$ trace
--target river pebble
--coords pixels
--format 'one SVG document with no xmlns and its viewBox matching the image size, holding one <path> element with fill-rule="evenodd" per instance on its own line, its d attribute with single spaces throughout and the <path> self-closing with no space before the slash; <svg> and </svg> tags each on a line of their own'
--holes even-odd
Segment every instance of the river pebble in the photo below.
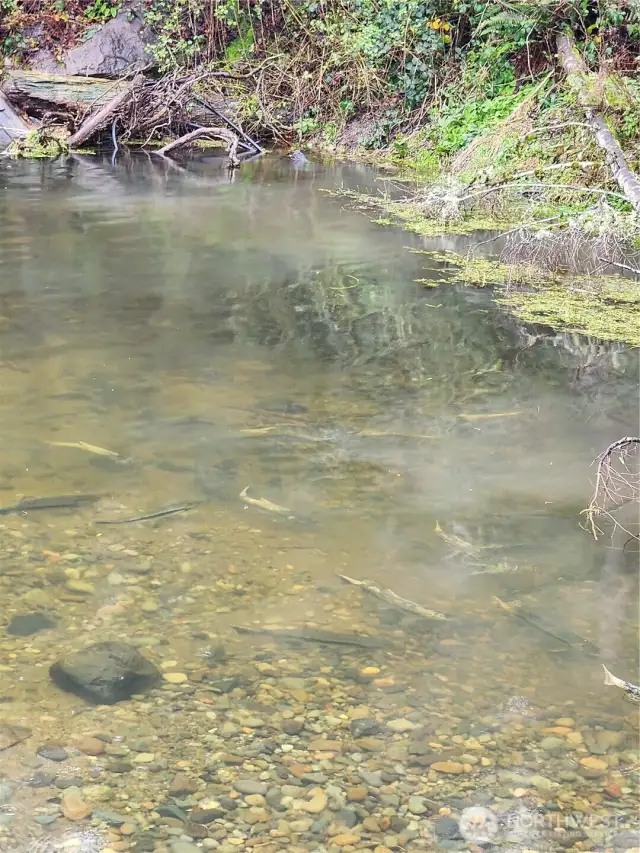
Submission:
<svg viewBox="0 0 640 853">
<path fill-rule="evenodd" d="M 313 610 L 318 623 L 333 619 L 335 631 L 387 632 L 390 642 L 408 650 L 403 658 L 382 650 L 280 643 L 264 637 L 235 636 L 223 620 L 231 621 L 251 579 L 267 578 L 229 554 L 225 564 L 199 572 L 197 559 L 189 559 L 189 571 L 174 567 L 175 548 L 212 548 L 212 539 L 168 539 L 166 570 L 132 572 L 124 550 L 105 550 L 92 563 L 85 554 L 71 566 L 99 590 L 112 589 L 100 617 L 79 599 L 64 610 L 41 604 L 78 627 L 74 614 L 97 621 L 95 636 L 71 632 L 65 646 L 32 654 L 34 640 L 5 636 L 5 665 L 29 671 L 32 656 L 45 686 L 37 713 L 25 714 L 26 704 L 8 703 L 0 728 L 2 757 L 17 755 L 0 782 L 0 800 L 21 817 L 0 828 L 0 850 L 18 823 L 62 840 L 71 832 L 95 832 L 114 853 L 189 853 L 206 850 L 276 853 L 388 853 L 462 849 L 460 822 L 468 806 L 485 806 L 500 822 L 494 850 L 545 853 L 610 846 L 609 816 L 615 814 L 619 832 L 633 825 L 638 789 L 630 770 L 640 758 L 629 709 L 612 695 L 610 710 L 585 710 L 573 701 L 540 702 L 534 675 L 509 648 L 488 667 L 474 659 L 483 676 L 471 677 L 470 658 L 434 653 L 427 634 L 400 630 L 396 619 L 386 627 L 372 618 L 372 610 L 354 609 L 325 592 L 320 599 L 333 609 Z M 134 694 L 118 693 L 111 705 L 64 693 L 47 680 L 48 664 L 107 641 L 114 664 L 125 639 L 128 650 L 141 648 L 149 679 Z M 548 849 L 525 828 L 528 814 L 546 826 L 555 845 Z M 564 831 L 566 815 L 584 815 L 580 830 Z M 458 649 L 446 641 L 463 629 L 457 624 L 442 634 L 443 649 Z M 113 698 L 101 692 L 100 667 L 94 667 L 96 698 Z M 483 617 L 473 629 L 490 632 L 493 622 Z M 457 644 L 476 648 L 474 636 Z M 209 619 L 201 618 L 210 593 Z M 64 579 L 50 588 L 61 594 Z M 140 606 L 151 599 L 159 609 Z M 108 583 L 115 573 L 124 583 Z M 513 697 L 515 683 L 524 695 Z M 520 834 L 514 841 L 504 828 Z"/>
</svg>

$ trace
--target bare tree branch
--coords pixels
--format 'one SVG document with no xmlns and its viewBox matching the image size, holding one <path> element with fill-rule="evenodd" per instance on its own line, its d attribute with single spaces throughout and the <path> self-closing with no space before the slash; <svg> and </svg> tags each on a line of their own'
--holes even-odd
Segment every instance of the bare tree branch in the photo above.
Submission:
<svg viewBox="0 0 640 853">
<path fill-rule="evenodd" d="M 237 167 L 240 163 L 237 153 L 237 149 L 239 142 L 238 137 L 232 132 L 222 128 L 214 128 L 200 127 L 172 141 L 161 148 L 156 153 L 161 156 L 165 156 L 171 152 L 179 148 L 190 144 L 200 138 L 217 138 L 221 139 L 227 143 L 226 148 L 229 158 L 229 165 L 233 168 Z"/>
</svg>

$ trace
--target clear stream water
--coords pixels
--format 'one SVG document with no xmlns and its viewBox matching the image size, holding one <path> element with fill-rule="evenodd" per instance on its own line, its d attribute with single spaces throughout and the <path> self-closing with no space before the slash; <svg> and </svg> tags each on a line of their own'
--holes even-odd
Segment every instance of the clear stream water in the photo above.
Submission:
<svg viewBox="0 0 640 853">
<path fill-rule="evenodd" d="M 487 292 L 461 287 L 426 288 L 416 280 L 437 276 L 413 249 L 467 249 L 470 238 L 426 240 L 374 223 L 322 189 L 378 186 L 374 173 L 357 166 L 293 168 L 287 160 L 267 159 L 244 166 L 232 183 L 217 160 L 205 157 L 182 168 L 141 158 L 112 165 L 99 157 L 72 157 L 53 163 L 2 163 L 0 175 L 0 505 L 35 496 L 97 493 L 100 502 L 73 510 L 50 510 L 0 517 L 0 724 L 29 728 L 31 737 L 0 751 L 0 846 L 4 850 L 168 850 L 195 849 L 384 850 L 461 849 L 475 840 L 441 822 L 476 804 L 520 819 L 520 830 L 491 840 L 509 850 L 638 848 L 631 833 L 636 809 L 637 715 L 618 690 L 603 685 L 602 661 L 619 676 L 638 681 L 637 554 L 607 567 L 607 538 L 597 543 L 580 525 L 580 511 L 589 503 L 594 458 L 611 440 L 637 433 L 638 355 L 582 338 L 523 327 L 494 307 Z M 47 667 L 70 650 L 113 638 L 133 643 L 165 672 L 185 673 L 187 679 L 110 708 L 90 706 L 51 684 Z M 249 821 L 262 796 L 217 818 L 200 834 L 156 811 L 178 769 L 199 780 L 200 791 L 179 798 L 185 812 L 202 796 L 219 801 L 239 774 L 282 786 L 292 757 L 312 775 L 289 780 L 329 790 L 329 804 L 318 819 L 289 803 Z M 235 633 L 236 626 L 319 629 L 387 638 L 391 648 L 374 652 Z M 98 732 L 128 755 L 153 755 L 121 774 L 75 748 L 81 738 Z M 338 574 L 370 581 L 450 618 L 426 623 L 340 580 Z M 387 775 L 342 805 L 356 815 L 340 833 L 339 805 L 360 769 Z M 375 750 L 348 745 L 353 719 L 366 712 L 380 727 Z M 95 519 L 127 518 L 202 499 L 190 512 L 137 524 L 98 526 Z M 16 614 L 46 613 L 56 626 L 23 638 L 5 630 Z M 60 815 L 69 782 L 85 804 L 99 798 L 95 785 L 111 789 L 93 815 Z M 309 738 L 326 735 L 345 744 L 338 755 L 310 752 Z M 540 616 L 549 632 L 500 608 L 496 597 Z M 35 755 L 44 742 L 67 749 L 63 763 Z M 248 485 L 248 497 L 267 499 L 291 511 L 275 513 L 239 498 Z M 217 693 L 206 680 L 213 671 L 239 684 Z M 241 758 L 206 774 L 223 746 Z M 577 835 L 549 816 L 581 814 Z M 281 717 L 305 722 L 301 733 L 283 734 Z M 124 832 L 99 809 L 129 816 Z M 264 726 L 243 726 L 243 715 L 260 712 Z M 461 772 L 436 771 L 438 760 L 458 763 Z M 600 656 L 580 651 L 579 637 L 598 646 Z M 207 670 L 221 643 L 229 658 Z M 386 725 L 395 719 L 408 720 L 407 732 Z"/>
</svg>

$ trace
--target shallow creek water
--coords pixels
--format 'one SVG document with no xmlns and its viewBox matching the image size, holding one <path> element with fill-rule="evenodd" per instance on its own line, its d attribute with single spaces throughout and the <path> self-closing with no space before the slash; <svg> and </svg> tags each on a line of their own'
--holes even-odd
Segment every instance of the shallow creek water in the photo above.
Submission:
<svg viewBox="0 0 640 853">
<path fill-rule="evenodd" d="M 580 525 L 580 512 L 589 502 L 594 458 L 611 440 L 637 433 L 638 357 L 622 348 L 520 326 L 493 306 L 487 293 L 462 287 L 424 288 L 424 257 L 407 249 L 467 248 L 469 241 L 450 237 L 427 241 L 372 222 L 321 190 L 375 184 L 375 176 L 358 167 L 292 169 L 288 161 L 266 160 L 246 165 L 232 183 L 216 161 L 206 157 L 185 169 L 139 160 L 124 163 L 79 156 L 51 164 L 3 164 L 0 200 L 0 415 L 2 427 L 0 505 L 26 498 L 95 493 L 100 500 L 74 508 L 31 510 L 0 516 L 0 849 L 14 853 L 73 851 L 346 851 L 478 850 L 478 844 L 514 851 L 637 849 L 638 714 L 620 691 L 603 685 L 602 661 L 620 677 L 638 681 L 637 554 L 612 565 L 606 535 L 597 543 Z M 115 705 L 92 705 L 52 684 L 48 667 L 69 653 L 102 640 L 130 643 L 159 668 L 163 679 L 151 689 Z M 369 581 L 449 618 L 424 619 L 338 577 Z M 103 525 L 190 502 L 202 502 L 188 511 L 135 523 Z M 496 598 L 536 615 L 547 630 L 500 607 Z M 304 631 L 295 639 L 276 633 L 289 627 Z M 274 633 L 237 633 L 236 626 Z"/>
</svg>

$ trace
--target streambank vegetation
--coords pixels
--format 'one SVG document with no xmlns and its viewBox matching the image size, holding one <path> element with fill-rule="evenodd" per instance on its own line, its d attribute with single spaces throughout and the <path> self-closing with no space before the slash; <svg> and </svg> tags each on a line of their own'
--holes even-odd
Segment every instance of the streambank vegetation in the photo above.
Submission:
<svg viewBox="0 0 640 853">
<path fill-rule="evenodd" d="M 607 272 L 637 278 L 640 259 L 640 5 L 634 0 L 500 0 L 491 3 L 460 0 L 90 0 L 0 0 L 0 47 L 5 59 L 5 78 L 0 99 L 15 128 L 10 152 L 17 156 L 55 156 L 77 147 L 105 145 L 123 157 L 134 144 L 165 157 L 208 139 L 225 146 L 232 169 L 269 147 L 311 149 L 326 155 L 370 158 L 393 172 L 375 197 L 353 196 L 347 202 L 382 211 L 380 221 L 394 221 L 425 234 L 490 228 L 512 283 L 516 265 L 543 267 L 548 271 Z M 117 57 L 109 55 L 109 32 L 119 34 Z M 636 342 L 635 331 L 624 339 Z"/>
</svg>

